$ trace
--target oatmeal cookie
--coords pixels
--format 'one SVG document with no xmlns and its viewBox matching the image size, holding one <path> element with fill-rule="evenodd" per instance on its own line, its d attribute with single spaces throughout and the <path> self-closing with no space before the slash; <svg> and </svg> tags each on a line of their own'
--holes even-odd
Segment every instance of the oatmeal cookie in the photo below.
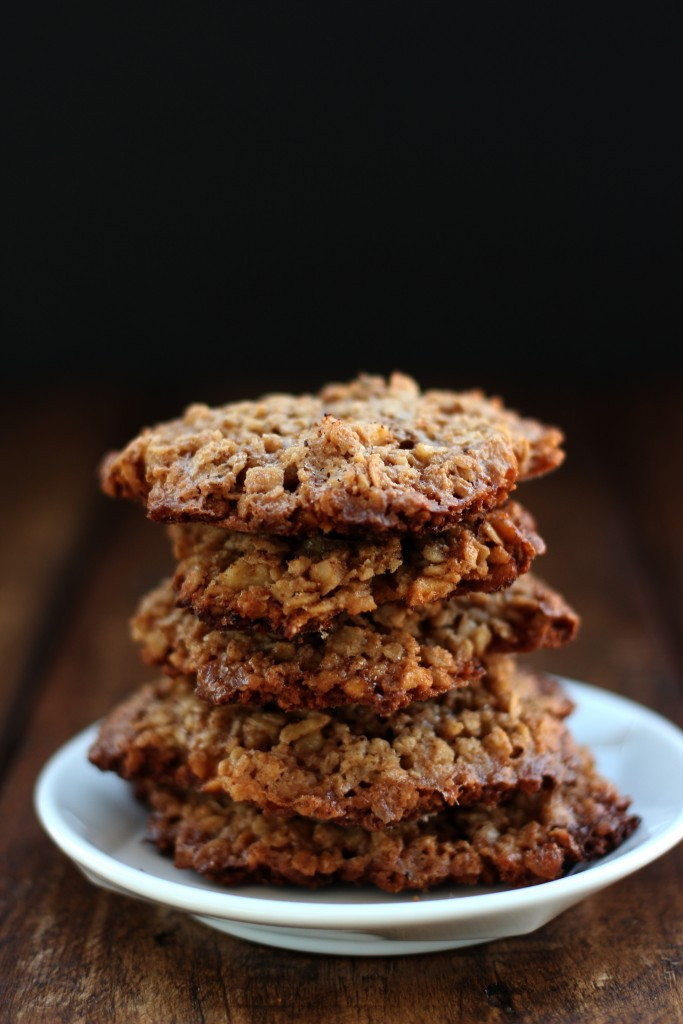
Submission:
<svg viewBox="0 0 683 1024">
<path fill-rule="evenodd" d="M 226 795 L 284 816 L 295 814 L 377 829 L 455 804 L 496 803 L 516 790 L 530 793 L 574 775 L 575 759 L 574 745 L 562 718 L 572 707 L 555 682 L 516 668 L 512 659 L 498 659 L 481 683 L 454 691 L 426 704 L 413 704 L 389 717 L 381 717 L 361 706 L 350 706 L 326 715 L 320 712 L 285 713 L 279 710 L 207 705 L 196 696 L 191 678 L 165 679 L 145 687 L 113 711 L 103 725 L 89 758 L 103 770 L 113 770 L 126 779 L 149 779 L 159 783 Z"/>
<path fill-rule="evenodd" d="M 250 882 L 299 885 L 314 888 L 331 883 L 369 883 L 389 892 L 427 888 L 446 883 L 527 885 L 559 878 L 575 865 L 607 854 L 628 837 L 638 825 L 638 818 L 628 813 L 629 802 L 595 772 L 586 753 L 574 780 L 533 794 L 517 793 L 504 805 L 455 808 L 376 832 L 298 817 L 285 818 L 267 814 L 248 804 L 234 802 L 227 796 L 164 789 L 152 783 L 144 783 L 139 795 L 152 807 L 148 835 L 162 851 L 174 855 L 176 867 L 193 869 L 215 882 L 228 885 Z"/>
<path fill-rule="evenodd" d="M 237 532 L 199 524 L 174 525 L 169 528 L 178 565 L 173 582 L 179 603 L 218 628 L 255 625 L 289 638 L 302 632 L 325 629 L 340 613 L 355 615 L 374 610 L 381 602 L 401 601 L 410 606 L 424 606 L 468 590 L 494 591 L 504 588 L 528 570 L 534 557 L 545 549 L 531 516 L 514 502 L 506 508 L 492 510 L 483 520 L 461 523 L 444 533 L 431 535 L 378 536 L 369 534 L 354 539 L 322 534 L 287 537 Z"/>
<path fill-rule="evenodd" d="M 395 373 L 387 383 L 382 377 L 362 377 L 348 385 L 330 385 L 316 395 L 268 395 L 259 400 L 234 403 L 217 408 L 191 405 L 182 418 L 146 429 L 124 449 L 107 457 L 101 469 L 102 486 L 108 494 L 139 500 L 153 520 L 169 522 L 203 521 L 238 531 L 270 533 L 444 530 L 461 520 L 502 504 L 518 480 L 550 471 L 562 461 L 562 433 L 506 410 L 498 399 L 488 399 L 480 392 L 421 391 L 411 379 Z"/>
<path fill-rule="evenodd" d="M 326 708 L 360 702 L 385 715 L 416 700 L 425 700 L 477 678 L 483 672 L 483 658 L 491 653 L 528 651 L 542 647 L 556 647 L 570 640 L 579 620 L 558 594 L 531 575 L 519 578 L 509 589 L 493 594 L 476 593 L 418 610 L 388 603 L 369 614 L 337 619 L 326 635 L 304 634 L 291 640 L 247 630 L 214 630 L 185 609 L 176 607 L 172 588 L 168 581 L 144 598 L 131 626 L 134 639 L 141 644 L 143 657 L 149 664 L 162 666 L 170 674 L 196 674 L 199 697 L 211 703 L 263 704 L 273 701 L 283 709 Z"/>
</svg>

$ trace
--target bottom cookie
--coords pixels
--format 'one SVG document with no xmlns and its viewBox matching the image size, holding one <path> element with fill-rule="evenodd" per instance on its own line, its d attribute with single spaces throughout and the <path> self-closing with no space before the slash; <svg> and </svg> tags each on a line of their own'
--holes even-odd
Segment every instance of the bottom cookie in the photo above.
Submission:
<svg viewBox="0 0 683 1024">
<path fill-rule="evenodd" d="M 640 819 L 628 813 L 629 802 L 596 773 L 586 753 L 575 781 L 530 795 L 517 792 L 510 801 L 495 807 L 459 807 L 380 831 L 340 826 L 301 817 L 280 818 L 226 797 L 174 790 L 148 782 L 138 783 L 138 795 L 150 805 L 149 837 L 163 851 L 173 854 L 178 868 L 190 868 L 220 884 L 251 882 L 300 885 L 313 888 L 335 882 L 375 885 L 388 892 L 426 889 L 443 883 L 528 885 L 561 877 L 575 864 L 607 854 L 632 833 Z"/>
</svg>

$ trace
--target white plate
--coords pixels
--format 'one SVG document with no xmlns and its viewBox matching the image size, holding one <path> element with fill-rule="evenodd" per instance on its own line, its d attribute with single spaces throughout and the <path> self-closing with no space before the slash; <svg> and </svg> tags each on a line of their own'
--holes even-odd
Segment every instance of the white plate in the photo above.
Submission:
<svg viewBox="0 0 683 1024">
<path fill-rule="evenodd" d="M 102 773 L 85 759 L 97 732 L 96 724 L 75 737 L 50 758 L 37 781 L 35 796 L 37 814 L 49 835 L 95 884 L 185 911 L 211 926 L 240 937 L 284 948 L 320 953 L 366 955 L 421 953 L 458 947 L 531 932 L 577 902 L 646 865 L 673 847 L 683 836 L 683 732 L 655 713 L 633 702 L 581 683 L 566 683 L 578 707 L 570 722 L 578 741 L 589 744 L 596 755 L 599 769 L 633 798 L 633 810 L 642 817 L 642 824 L 620 848 L 601 860 L 556 881 L 522 889 L 445 886 L 418 898 L 409 894 L 387 895 L 376 889 L 338 886 L 311 891 L 290 887 L 242 886 L 233 888 L 217 887 L 191 871 L 180 871 L 144 839 L 146 812 L 131 796 L 129 786 L 112 773 Z"/>
</svg>

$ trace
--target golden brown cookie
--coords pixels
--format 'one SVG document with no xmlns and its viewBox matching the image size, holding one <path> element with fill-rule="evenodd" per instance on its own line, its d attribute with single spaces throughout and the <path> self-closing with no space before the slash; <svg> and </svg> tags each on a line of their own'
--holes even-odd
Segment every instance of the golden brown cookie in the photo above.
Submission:
<svg viewBox="0 0 683 1024">
<path fill-rule="evenodd" d="M 190 868 L 220 884 L 254 883 L 291 884 L 314 888 L 331 883 L 373 884 L 388 892 L 423 889 L 446 883 L 527 885 L 559 878 L 576 864 L 605 855 L 627 838 L 638 825 L 638 818 L 628 813 L 629 802 L 595 772 L 586 754 L 574 780 L 533 794 L 517 793 L 504 805 L 451 808 L 439 814 L 376 832 L 298 817 L 284 818 L 266 814 L 251 805 L 191 791 L 171 791 L 147 782 L 140 793 L 152 809 L 148 834 L 162 851 L 173 854 L 177 868 Z"/>
<path fill-rule="evenodd" d="M 330 714 L 208 705 L 197 698 L 191 678 L 165 679 L 145 687 L 113 711 L 105 721 L 90 756 L 95 764 L 129 779 L 147 778 L 162 784 L 221 793 L 281 815 L 296 814 L 377 829 L 458 803 L 497 802 L 517 790 L 529 793 L 572 776 L 575 762 L 574 746 L 562 718 L 572 707 L 556 683 L 517 668 L 511 658 L 497 659 L 482 682 L 449 693 L 429 703 L 416 704 L 383 718 L 360 706 L 343 707 Z"/>
<path fill-rule="evenodd" d="M 145 430 L 122 451 L 108 456 L 101 469 L 102 486 L 107 493 L 141 501 L 151 519 L 168 522 L 205 522 L 240 531 L 271 533 L 441 530 L 501 504 L 519 480 L 545 473 L 562 462 L 562 433 L 506 410 L 498 399 L 486 399 L 481 392 L 421 391 L 411 379 L 395 373 L 387 383 L 382 377 L 362 377 L 350 384 L 328 386 L 316 395 L 268 395 L 259 400 L 234 403 L 217 408 L 193 404 L 181 418 Z"/>
<path fill-rule="evenodd" d="M 410 606 L 423 606 L 469 590 L 494 591 L 505 587 L 528 570 L 534 557 L 545 549 L 531 516 L 514 502 L 505 508 L 492 510 L 483 520 L 460 523 L 445 533 L 430 535 L 379 536 L 368 534 L 355 538 L 319 534 L 288 537 L 242 533 L 199 524 L 170 526 L 175 556 L 179 563 L 174 579 L 178 602 L 217 628 L 259 626 L 289 638 L 302 632 L 326 629 L 339 614 L 355 615 L 370 611 L 386 601 L 401 601 Z"/>
<path fill-rule="evenodd" d="M 359 702 L 385 715 L 416 700 L 426 700 L 482 675 L 482 659 L 491 653 L 520 651 L 559 646 L 573 637 L 579 619 L 560 596 L 532 575 L 520 577 L 509 589 L 493 594 L 476 593 L 417 610 L 398 604 L 385 604 L 370 614 L 337 619 L 325 635 L 305 634 L 289 640 L 249 630 L 214 630 L 186 609 L 176 607 L 172 586 L 167 582 L 145 597 L 132 623 L 133 638 L 142 644 L 142 655 L 149 664 L 162 666 L 169 674 L 196 674 L 199 696 L 212 703 L 276 704 L 283 709 L 312 708 L 322 709 Z"/>
</svg>

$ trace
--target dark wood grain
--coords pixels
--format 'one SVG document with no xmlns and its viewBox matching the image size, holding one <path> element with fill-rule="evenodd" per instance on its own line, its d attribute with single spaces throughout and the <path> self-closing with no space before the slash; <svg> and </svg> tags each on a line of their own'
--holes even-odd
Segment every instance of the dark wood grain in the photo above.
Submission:
<svg viewBox="0 0 683 1024">
<path fill-rule="evenodd" d="M 41 629 L 55 572 L 73 580 L 58 637 L 32 672 L 35 697 L 22 721 L 0 801 L 0 886 L 3 894 L 0 927 L 0 1020 L 16 1022 L 167 1022 L 222 1021 L 249 1024 L 296 1022 L 435 1024 L 505 1022 L 683 1023 L 683 855 L 680 848 L 631 878 L 595 896 L 531 935 L 461 951 L 405 958 L 342 958 L 296 954 L 241 942 L 202 927 L 183 915 L 94 889 L 44 837 L 31 811 L 31 791 L 41 763 L 61 743 L 147 675 L 127 637 L 127 620 L 139 596 L 171 566 L 163 531 L 146 522 L 138 510 L 89 499 L 80 474 L 91 455 L 83 446 L 59 497 L 59 529 L 26 525 L 21 542 L 39 532 L 43 546 L 7 624 L 14 681 L 22 676 L 22 650 Z M 659 445 L 645 445 L 626 403 L 615 399 L 609 416 L 600 417 L 600 404 L 558 405 L 556 418 L 568 426 L 571 458 L 559 473 L 524 490 L 523 498 L 536 513 L 550 547 L 541 571 L 572 600 L 585 618 L 580 638 L 566 651 L 537 655 L 536 663 L 632 696 L 682 723 L 680 586 L 682 554 L 677 515 L 683 484 L 670 466 L 683 466 L 683 424 L 672 403 L 650 402 L 648 423 Z M 605 452 L 619 453 L 604 459 L 591 443 L 598 421 Z M 92 443 L 105 443 L 109 428 L 102 424 L 90 433 Z M 73 530 L 90 536 L 85 557 Z"/>
<path fill-rule="evenodd" d="M 0 419 L 0 458 L 7 498 L 3 498 L 2 527 L 0 535 L 0 662 L 4 668 L 0 677 L 0 779 L 14 751 L 34 701 L 71 610 L 71 601 L 88 569 L 90 555 L 105 517 L 92 515 L 97 499 L 94 480 L 102 442 L 118 414 L 111 405 L 81 398 L 76 405 L 49 394 L 31 407 L 29 415 L 16 397 L 3 404 Z"/>
</svg>

